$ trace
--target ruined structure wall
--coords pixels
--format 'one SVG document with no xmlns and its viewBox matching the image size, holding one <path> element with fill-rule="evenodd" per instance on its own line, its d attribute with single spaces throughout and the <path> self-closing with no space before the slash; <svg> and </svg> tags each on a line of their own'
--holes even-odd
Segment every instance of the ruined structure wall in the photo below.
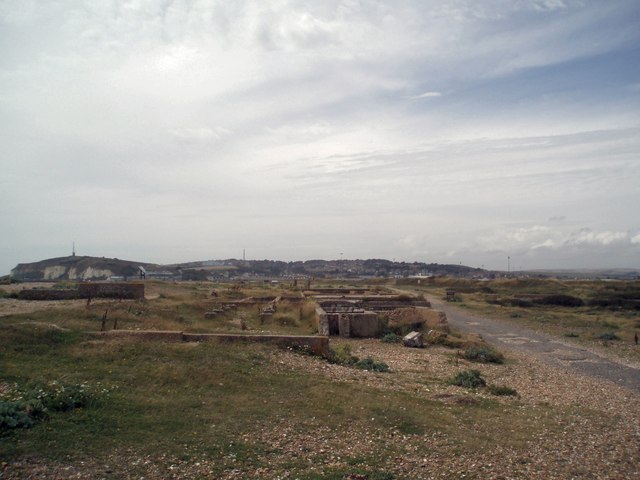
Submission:
<svg viewBox="0 0 640 480">
<path fill-rule="evenodd" d="M 144 284 L 140 283 L 83 283 L 78 285 L 76 289 L 37 289 L 23 290 L 18 293 L 18 299 L 23 300 L 64 300 L 75 299 L 98 298 L 133 299 L 140 299 L 144 298 Z"/>
<path fill-rule="evenodd" d="M 74 289 L 73 290 L 67 289 L 32 289 L 28 290 L 23 290 L 18 293 L 18 300 L 28 300 L 47 301 L 76 299 L 81 298 L 78 291 Z"/>
<path fill-rule="evenodd" d="M 83 283 L 78 285 L 78 291 L 80 294 L 80 298 L 105 298 L 140 299 L 144 298 L 144 283 Z"/>
<path fill-rule="evenodd" d="M 370 312 L 363 312 L 365 313 L 342 314 L 340 320 L 340 332 L 341 336 L 345 336 L 342 333 L 343 323 L 343 319 L 348 319 L 348 330 L 349 334 L 346 336 L 367 338 L 376 337 L 382 335 L 383 325 L 376 313 Z"/>
</svg>

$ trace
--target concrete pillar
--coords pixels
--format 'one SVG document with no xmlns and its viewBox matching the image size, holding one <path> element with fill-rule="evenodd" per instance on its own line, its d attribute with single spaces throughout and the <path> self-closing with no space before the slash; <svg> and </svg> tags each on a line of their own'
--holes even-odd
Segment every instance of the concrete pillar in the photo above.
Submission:
<svg viewBox="0 0 640 480">
<path fill-rule="evenodd" d="M 350 332 L 351 320 L 350 315 L 345 314 L 341 314 L 339 317 L 339 335 L 342 337 L 350 337 Z"/>
</svg>

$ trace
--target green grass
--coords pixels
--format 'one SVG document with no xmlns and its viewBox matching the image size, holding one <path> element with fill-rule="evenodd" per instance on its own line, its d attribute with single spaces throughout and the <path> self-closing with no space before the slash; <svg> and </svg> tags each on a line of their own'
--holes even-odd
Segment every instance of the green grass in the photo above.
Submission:
<svg viewBox="0 0 640 480">
<path fill-rule="evenodd" d="M 347 384 L 309 375 L 304 371 L 279 371 L 272 365 L 270 348 L 256 345 L 241 348 L 214 344 L 196 344 L 134 343 L 130 341 L 97 341 L 76 332 L 34 329 L 26 325 L 7 325 L 3 322 L 0 328 L 0 343 L 9 346 L 0 352 L 3 383 L 25 385 L 32 382 L 101 383 L 112 392 L 104 400 L 89 407 L 63 412 L 51 412 L 49 418 L 28 429 L 13 431 L 10 442 L 0 442 L 0 459 L 7 460 L 30 455 L 56 460 L 102 458 L 115 449 L 131 449 L 142 455 L 181 455 L 219 457 L 232 452 L 246 468 L 260 464 L 259 452 L 270 447 L 257 442 L 243 440 L 243 435 L 253 433 L 258 425 L 276 425 L 293 422 L 298 432 L 312 431 L 320 425 L 335 429 L 348 428 L 363 432 L 382 429 L 408 435 L 429 435 L 436 432 L 447 432 L 462 443 L 470 433 L 456 430 L 455 418 L 460 415 L 477 418 L 502 418 L 502 410 L 490 408 L 480 414 L 471 407 L 442 408 L 438 402 L 400 392 L 384 391 L 356 384 Z M 375 472 L 375 464 L 366 471 Z"/>
<path fill-rule="evenodd" d="M 68 411 L 52 411 L 47 418 L 28 429 L 15 430 L 0 440 L 0 461 L 39 459 L 47 461 L 108 463 L 110 455 L 147 457 L 166 468 L 177 459 L 207 459 L 212 462 L 212 479 L 226 468 L 238 468 L 247 473 L 271 463 L 278 472 L 291 471 L 298 478 L 342 478 L 353 473 L 381 479 L 392 478 L 389 458 L 425 454 L 435 447 L 424 440 L 436 437 L 447 439 L 441 447 L 471 454 L 496 446 L 522 448 L 541 431 L 552 433 L 561 414 L 543 406 L 524 409 L 516 403 L 501 404 L 497 397 L 474 404 L 446 404 L 409 386 L 426 381 L 436 389 L 445 379 L 427 378 L 423 372 L 409 374 L 361 372 L 353 368 L 348 375 L 374 377 L 387 386 L 376 388 L 376 382 L 349 382 L 278 363 L 271 346 L 249 345 L 138 343 L 130 339 L 103 341 L 80 332 L 99 326 L 103 305 L 97 304 L 88 309 L 71 307 L 0 318 L 0 384 L 16 384 L 21 387 L 36 383 L 58 382 L 104 386 L 109 393 L 85 406 Z M 187 296 L 209 291 L 205 285 L 192 289 L 158 285 L 165 297 L 143 303 L 124 302 L 113 305 L 110 314 L 128 327 L 171 326 L 176 313 L 197 318 L 191 328 L 215 331 L 225 319 L 206 321 L 197 315 L 206 305 L 197 295 L 190 301 Z M 271 440 L 285 430 L 291 435 L 309 436 L 314 449 L 318 438 L 336 443 L 353 435 L 371 445 L 370 451 L 342 453 L 344 465 L 324 466 L 321 473 L 309 471 L 309 464 Z M 282 314 L 296 316 L 299 325 L 286 327 L 306 334 L 309 311 L 293 304 L 283 305 Z M 149 476 L 148 466 L 125 464 L 123 478 Z M 313 452 L 319 463 L 330 461 L 329 453 Z M 504 423 L 509 422 L 509 431 L 504 433 Z"/>
</svg>

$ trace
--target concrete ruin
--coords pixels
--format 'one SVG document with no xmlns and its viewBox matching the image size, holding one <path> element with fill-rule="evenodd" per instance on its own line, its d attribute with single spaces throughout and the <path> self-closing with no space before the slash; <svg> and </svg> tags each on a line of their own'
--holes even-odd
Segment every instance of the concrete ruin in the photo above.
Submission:
<svg viewBox="0 0 640 480">
<path fill-rule="evenodd" d="M 403 295 L 385 295 L 355 294 L 351 291 L 339 296 L 319 295 L 315 297 L 318 305 L 316 309 L 316 317 L 318 332 L 322 335 L 338 335 L 344 337 L 378 337 L 388 330 L 396 330 L 400 333 L 409 330 L 419 330 L 425 328 L 436 328 L 441 330 L 448 331 L 448 325 L 445 314 L 431 309 L 429 302 L 422 298 Z"/>
<path fill-rule="evenodd" d="M 365 310 L 357 305 L 356 302 L 343 300 L 320 301 L 316 310 L 316 318 L 318 325 L 318 331 L 320 335 L 339 335 L 343 337 L 374 337 L 379 335 L 382 331 L 383 326 L 375 312 Z"/>
</svg>

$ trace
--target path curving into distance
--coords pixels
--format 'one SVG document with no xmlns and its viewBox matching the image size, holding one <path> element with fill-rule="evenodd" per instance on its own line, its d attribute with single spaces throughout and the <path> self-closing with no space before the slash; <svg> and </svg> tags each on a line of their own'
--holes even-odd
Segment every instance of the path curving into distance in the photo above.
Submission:
<svg viewBox="0 0 640 480">
<path fill-rule="evenodd" d="M 607 380 L 640 394 L 640 369 L 625 365 L 610 359 L 605 358 L 587 349 L 566 343 L 550 335 L 539 333 L 507 321 L 473 314 L 431 296 L 427 299 L 431 302 L 432 307 L 445 312 L 450 325 L 464 332 L 480 334 L 489 343 L 499 348 L 516 350 L 536 357 L 551 365 L 578 372 L 589 376 Z"/>
</svg>

